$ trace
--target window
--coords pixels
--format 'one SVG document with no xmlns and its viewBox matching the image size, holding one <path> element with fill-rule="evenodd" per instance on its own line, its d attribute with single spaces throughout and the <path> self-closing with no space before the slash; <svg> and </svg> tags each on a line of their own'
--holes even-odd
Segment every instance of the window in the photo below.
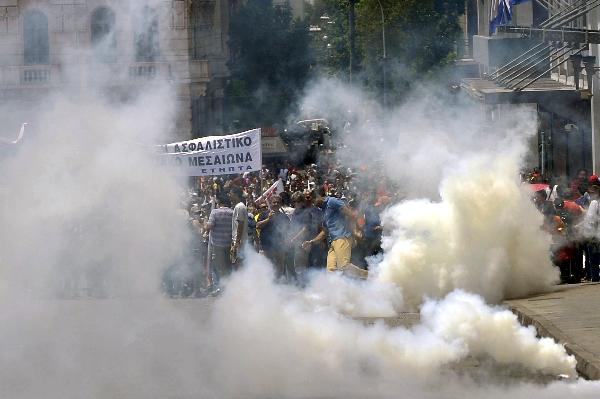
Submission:
<svg viewBox="0 0 600 399">
<path fill-rule="evenodd" d="M 134 33 L 136 62 L 153 62 L 157 60 L 159 53 L 159 26 L 158 17 L 154 9 L 146 6 L 135 21 Z"/>
<path fill-rule="evenodd" d="M 25 12 L 24 17 L 24 65 L 30 65 L 49 64 L 49 45 L 48 20 L 45 14 L 36 10 L 30 10 Z"/>
<path fill-rule="evenodd" d="M 116 60 L 116 48 L 115 25 L 116 15 L 110 8 L 104 7 L 99 7 L 92 12 L 91 23 L 91 41 L 97 57 L 102 61 L 110 62 Z"/>
<path fill-rule="evenodd" d="M 192 59 L 197 60 L 206 58 L 208 54 L 208 44 L 215 38 L 210 35 L 213 28 L 215 11 L 215 5 L 214 1 L 194 1 L 191 6 L 191 14 L 192 38 L 193 42 L 192 51 Z"/>
</svg>

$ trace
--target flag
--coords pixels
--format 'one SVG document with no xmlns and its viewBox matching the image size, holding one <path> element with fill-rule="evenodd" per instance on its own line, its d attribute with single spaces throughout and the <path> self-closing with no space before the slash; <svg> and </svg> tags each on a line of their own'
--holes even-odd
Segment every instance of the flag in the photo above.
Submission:
<svg viewBox="0 0 600 399">
<path fill-rule="evenodd" d="M 490 11 L 490 35 L 496 32 L 498 25 L 506 25 L 510 23 L 512 19 L 513 13 L 513 7 L 519 4 L 526 2 L 531 0 L 492 0 Z"/>
<path fill-rule="evenodd" d="M 274 183 L 258 198 L 257 198 L 255 202 L 260 202 L 265 201 L 270 204 L 270 200 L 273 196 L 278 195 L 283 192 L 284 192 L 284 185 L 282 179 L 279 179 Z"/>
</svg>

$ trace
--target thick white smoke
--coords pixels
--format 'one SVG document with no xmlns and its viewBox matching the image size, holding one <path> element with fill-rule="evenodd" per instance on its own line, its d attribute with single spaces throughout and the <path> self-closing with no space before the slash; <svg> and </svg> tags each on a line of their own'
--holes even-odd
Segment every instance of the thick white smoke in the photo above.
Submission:
<svg viewBox="0 0 600 399">
<path fill-rule="evenodd" d="M 549 289 L 558 279 L 558 271 L 550 262 L 548 253 L 550 242 L 546 235 L 541 231 L 542 217 L 533 205 L 518 180 L 519 162 L 515 155 L 502 153 L 497 156 L 471 158 L 464 161 L 442 182 L 439 202 L 426 199 L 405 201 L 388 209 L 383 218 L 388 234 L 384 239 L 383 246 L 385 255 L 379 267 L 379 280 L 394 282 L 403 288 L 405 299 L 413 305 L 419 305 L 425 296 L 440 298 L 457 288 L 482 295 L 487 301 L 496 303 L 506 298 L 521 296 Z"/>
<path fill-rule="evenodd" d="M 338 276 L 317 275 L 305 291 L 273 284 L 273 273 L 262 257 L 251 257 L 248 265 L 227 284 L 224 296 L 211 307 L 205 301 L 169 302 L 157 297 L 161 272 L 176 256 L 185 236 L 176 214 L 178 186 L 174 180 L 154 166 L 144 152 L 135 150 L 135 143 L 169 126 L 169 112 L 160 112 L 167 91 L 146 93 L 140 101 L 118 107 L 93 99 L 77 103 L 57 98 L 52 108 L 42 113 L 39 133 L 14 155 L 3 162 L 4 181 L 12 188 L 4 193 L 8 207 L 2 209 L 2 265 L 5 285 L 0 336 L 7 348 L 0 357 L 0 383 L 11 397 L 82 397 L 97 398 L 114 397 L 143 398 L 193 395 L 203 397 L 391 397 L 402 391 L 417 397 L 455 396 L 461 390 L 476 390 L 475 385 L 456 376 L 452 370 L 472 358 L 493 363 L 492 371 L 515 367 L 527 374 L 573 374 L 573 361 L 561 346 L 547 340 L 537 340 L 533 331 L 519 326 L 516 318 L 505 310 L 490 308 L 472 294 L 457 292 L 439 301 L 426 301 L 421 310 L 421 322 L 413 328 L 390 328 L 381 322 L 368 326 L 352 317 L 390 317 L 405 309 L 412 298 L 410 284 L 399 288 L 398 281 L 351 282 Z M 103 301 L 35 299 L 53 293 L 54 281 L 77 274 L 80 269 L 98 271 L 116 299 Z M 58 153 L 43 169 L 32 165 L 32 159 Z M 69 230 L 73 224 L 84 231 Z"/>
<path fill-rule="evenodd" d="M 260 359 L 260 365 L 252 373 L 237 375 L 228 384 L 232 395 L 243 388 L 250 396 L 295 394 L 299 396 L 324 395 L 323 387 L 330 380 L 332 385 L 342 382 L 353 391 L 366 389 L 363 384 L 378 385 L 381 394 L 391 395 L 397 387 L 393 380 L 394 376 L 404 382 L 411 380 L 426 384 L 450 366 L 465 361 L 469 356 L 481 359 L 491 358 L 499 365 L 521 366 L 531 372 L 574 375 L 575 358 L 566 355 L 563 347 L 548 339 L 537 340 L 534 330 L 520 326 L 515 315 L 507 310 L 488 307 L 479 296 L 458 291 L 439 301 L 427 301 L 421 309 L 421 322 L 412 328 L 399 327 L 391 328 L 380 322 L 370 326 L 343 316 L 335 307 L 315 306 L 314 296 L 330 298 L 340 294 L 331 291 L 345 291 L 349 286 L 341 276 L 328 276 L 332 283 L 326 287 L 319 283 L 303 293 L 288 287 L 272 285 L 273 276 L 270 268 L 257 259 L 252 266 L 233 277 L 228 286 L 225 296 L 216 304 L 214 326 L 227 344 L 220 349 L 221 358 L 215 362 L 224 372 L 231 367 L 230 361 L 247 362 L 239 365 L 242 371 L 248 369 Z M 306 386 L 306 381 L 312 381 L 311 386 Z M 371 283 L 354 283 L 363 286 Z M 335 392 L 336 397 L 344 392 Z"/>
<path fill-rule="evenodd" d="M 99 289 L 105 286 L 115 293 L 131 295 L 154 292 L 160 284 L 160 272 L 177 254 L 185 232 L 175 219 L 179 189 L 172 178 L 152 164 L 147 147 L 139 143 L 153 143 L 153 136 L 171 128 L 170 111 L 162 102 L 171 95 L 167 88 L 146 93 L 139 101 L 117 107 L 90 95 L 71 98 L 60 96 L 47 98 L 51 106 L 38 112 L 34 123 L 30 123 L 25 142 L 18 151 L 2 162 L 4 192 L 0 217 L 5 227 L 0 233 L 3 283 L 14 285 L 17 291 L 30 290 L 38 294 L 56 294 L 66 285 L 80 285 L 84 279 Z M 154 113 L 157 107 L 163 107 L 166 112 Z"/>
<path fill-rule="evenodd" d="M 503 113 L 495 112 L 493 120 L 489 119 L 486 108 L 460 95 L 450 93 L 445 88 L 436 86 L 420 86 L 408 95 L 404 104 L 393 110 L 383 110 L 372 97 L 357 88 L 334 79 L 320 79 L 309 85 L 297 112 L 290 121 L 311 118 L 326 118 L 343 143 L 337 154 L 344 165 L 354 168 L 366 166 L 376 179 L 370 182 L 376 186 L 377 179 L 384 176 L 400 186 L 403 196 L 410 199 L 429 198 L 438 199 L 441 179 L 471 157 L 489 157 L 500 151 L 513 157 L 518 162 L 537 127 L 536 115 L 532 109 L 522 106 L 504 106 Z"/>
<path fill-rule="evenodd" d="M 136 398 L 393 397 L 400 395 L 417 398 L 460 397 L 589 397 L 598 390 L 597 384 L 577 382 L 544 386 L 493 378 L 498 370 L 517 369 L 526 380 L 540 375 L 574 374 L 574 363 L 561 346 L 549 340 L 538 340 L 531 329 L 523 328 L 508 311 L 487 306 L 481 298 L 455 288 L 476 292 L 495 302 L 512 293 L 506 288 L 512 284 L 518 293 L 540 288 L 520 262 L 538 255 L 545 242 L 543 237 L 528 250 L 515 240 L 529 233 L 536 238 L 538 218 L 519 192 L 514 179 L 518 156 L 476 179 L 457 172 L 445 181 L 441 203 L 409 202 L 388 211 L 386 255 L 377 280 L 357 282 L 318 273 L 305 290 L 274 284 L 271 268 L 261 256 L 250 256 L 245 269 L 233 276 L 219 300 L 169 301 L 158 294 L 162 270 L 180 259 L 188 237 L 183 221 L 177 215 L 180 184 L 153 163 L 145 146 L 166 136 L 173 128 L 175 95 L 169 87 L 145 87 L 126 102 L 115 102 L 102 95 L 106 88 L 101 82 L 91 94 L 68 93 L 47 97 L 35 112 L 25 144 L 2 161 L 0 225 L 0 343 L 0 384 L 4 396 L 12 398 Z M 449 107 L 429 121 L 428 112 L 417 104 L 374 123 L 369 115 L 381 115 L 376 108 L 365 107 L 364 115 L 353 117 L 354 126 L 387 140 L 402 126 L 404 147 L 393 141 L 366 141 L 373 149 L 389 148 L 391 153 L 380 153 L 389 171 L 402 155 L 407 161 L 399 174 L 417 194 L 430 193 L 436 197 L 440 178 L 466 154 L 480 153 L 488 144 L 472 143 L 476 128 L 465 128 L 466 135 L 450 139 L 467 116 Z M 329 98 L 328 108 L 345 109 L 345 101 L 366 105 L 362 92 L 336 84 L 311 91 L 306 98 Z M 366 325 L 355 317 L 391 317 L 420 305 L 420 322 L 412 328 Z M 56 300 L 65 287 L 86 282 L 109 299 Z M 487 365 L 481 384 L 456 372 L 472 359 Z M 476 197 L 486 187 L 505 201 L 503 209 L 493 196 Z M 440 280 L 437 269 L 460 276 Z M 442 252 L 456 249 L 444 264 Z M 29 110 L 14 113 L 5 110 L 8 120 Z M 519 219 L 533 223 L 520 228 L 515 223 Z M 484 169 L 482 162 L 460 164 Z M 480 250 L 469 248 L 469 242 L 483 244 Z M 512 279 L 525 278 L 522 289 Z M 438 156 L 430 166 L 432 147 Z M 347 143 L 362 143 L 349 135 Z M 500 237 L 495 246 L 490 243 L 496 234 Z M 355 146 L 347 146 L 346 160 Z M 454 243 L 447 247 L 444 238 Z"/>
</svg>

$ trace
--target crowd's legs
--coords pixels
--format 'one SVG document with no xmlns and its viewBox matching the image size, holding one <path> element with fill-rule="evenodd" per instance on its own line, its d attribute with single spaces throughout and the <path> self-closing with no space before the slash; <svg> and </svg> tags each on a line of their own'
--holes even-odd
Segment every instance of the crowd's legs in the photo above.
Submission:
<svg viewBox="0 0 600 399">
<path fill-rule="evenodd" d="M 327 249 L 323 245 L 319 244 L 314 244 L 311 248 L 309 252 L 309 268 L 321 269 L 326 264 L 327 258 Z"/>
<path fill-rule="evenodd" d="M 294 273 L 299 284 L 304 285 L 306 281 L 306 274 L 309 263 L 310 256 L 310 252 L 302 249 L 301 247 L 297 247 L 293 249 L 293 263 Z"/>
<path fill-rule="evenodd" d="M 279 280 L 285 277 L 287 277 L 286 272 L 286 259 L 285 252 L 281 250 L 275 249 L 265 250 L 264 255 L 270 260 L 273 265 L 275 269 L 275 277 Z"/>
<path fill-rule="evenodd" d="M 570 279 L 576 282 L 580 282 L 582 277 L 583 271 L 584 246 L 587 246 L 583 243 L 573 243 L 573 251 L 574 255 L 572 259 L 571 258 L 569 263 L 570 271 Z"/>
<path fill-rule="evenodd" d="M 562 283 L 579 283 L 584 279 L 587 281 L 596 282 L 600 281 L 600 243 L 586 241 L 584 242 L 573 243 L 569 245 L 553 249 L 553 263 L 560 269 L 561 279 Z"/>
<path fill-rule="evenodd" d="M 352 242 L 350 238 L 340 238 L 331 242 L 327 257 L 327 271 L 336 271 L 340 270 L 351 262 Z"/>
<path fill-rule="evenodd" d="M 232 266 L 230 260 L 230 247 L 221 247 L 216 245 L 212 246 L 211 265 L 212 283 L 214 287 L 219 287 L 221 278 L 226 277 L 230 275 L 232 270 Z"/>
<path fill-rule="evenodd" d="M 589 258 L 588 267 L 586 267 L 586 277 L 588 281 L 596 282 L 600 281 L 599 269 L 600 261 L 600 243 L 593 242 L 588 245 L 588 254 Z"/>
</svg>

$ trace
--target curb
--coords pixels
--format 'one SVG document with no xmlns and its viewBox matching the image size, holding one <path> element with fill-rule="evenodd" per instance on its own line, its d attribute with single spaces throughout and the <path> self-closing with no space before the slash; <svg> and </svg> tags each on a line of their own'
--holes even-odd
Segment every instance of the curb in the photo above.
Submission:
<svg viewBox="0 0 600 399">
<path fill-rule="evenodd" d="M 576 371 L 583 377 L 589 380 L 600 380 L 600 359 L 597 359 L 594 355 L 575 343 L 571 342 L 567 336 L 551 322 L 542 316 L 536 314 L 525 306 L 514 304 L 507 304 L 510 310 L 517 316 L 520 323 L 526 326 L 532 326 L 536 329 L 538 336 L 552 338 L 565 346 L 567 353 L 574 356 L 577 362 Z"/>
</svg>

